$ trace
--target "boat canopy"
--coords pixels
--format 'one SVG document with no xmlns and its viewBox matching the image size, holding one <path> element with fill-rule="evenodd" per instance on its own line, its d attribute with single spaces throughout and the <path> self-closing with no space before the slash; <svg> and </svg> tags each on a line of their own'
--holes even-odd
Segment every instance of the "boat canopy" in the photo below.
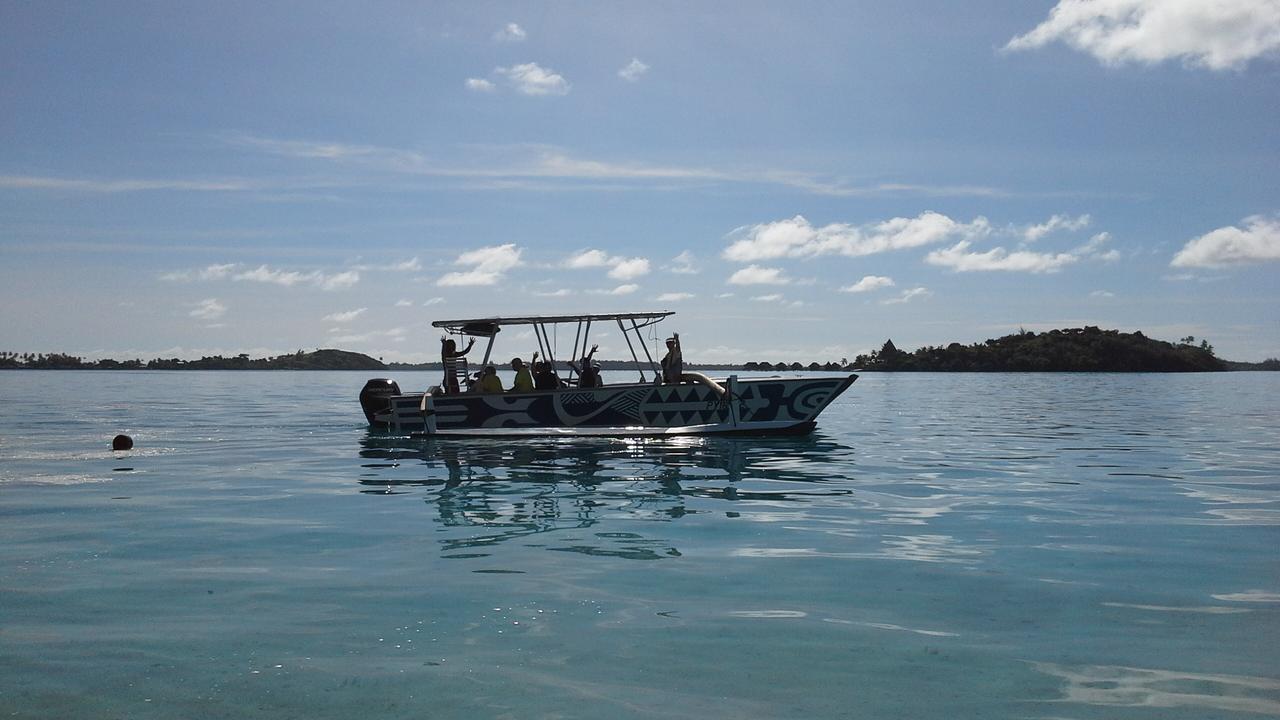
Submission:
<svg viewBox="0 0 1280 720">
<path fill-rule="evenodd" d="M 545 316 L 497 317 L 457 320 L 444 320 L 432 322 L 432 326 L 445 329 L 450 332 L 485 337 L 490 337 L 497 331 L 493 328 L 514 325 L 536 325 L 610 321 L 635 321 L 642 327 L 655 323 L 673 314 L 672 310 L 656 312 L 613 313 Z"/>
<path fill-rule="evenodd" d="M 643 351 L 649 366 L 656 377 L 661 372 L 644 341 L 642 330 L 674 314 L 670 311 L 610 313 L 567 315 L 496 317 L 433 321 L 432 326 L 453 334 L 488 338 L 483 364 L 489 363 L 495 337 L 505 326 L 532 326 L 540 354 L 555 366 L 555 343 L 547 328 L 565 324 L 576 325 L 571 358 L 577 359 L 587 349 L 592 323 L 615 321 L 639 370 L 641 382 L 645 381 L 643 365 L 637 352 L 637 346 Z M 570 363 L 568 369 L 571 377 L 581 370 Z"/>
</svg>

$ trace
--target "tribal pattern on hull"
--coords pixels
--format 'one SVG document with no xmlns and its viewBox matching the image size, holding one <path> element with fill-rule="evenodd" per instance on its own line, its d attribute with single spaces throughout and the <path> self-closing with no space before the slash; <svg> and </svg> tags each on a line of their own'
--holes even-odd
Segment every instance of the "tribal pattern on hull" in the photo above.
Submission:
<svg viewBox="0 0 1280 720">
<path fill-rule="evenodd" d="M 461 395 L 434 398 L 436 430 L 518 428 L 585 428 L 638 426 L 664 428 L 732 423 L 735 408 L 739 427 L 757 423 L 802 423 L 812 421 L 819 412 L 854 380 L 851 376 L 823 378 L 780 378 L 739 380 L 736 395 L 721 397 L 713 388 L 696 382 L 677 385 L 622 385 L 593 389 L 567 389 L 556 391 L 498 395 Z M 400 395 L 393 400 L 401 430 L 422 429 L 424 424 L 419 408 L 421 395 Z"/>
</svg>

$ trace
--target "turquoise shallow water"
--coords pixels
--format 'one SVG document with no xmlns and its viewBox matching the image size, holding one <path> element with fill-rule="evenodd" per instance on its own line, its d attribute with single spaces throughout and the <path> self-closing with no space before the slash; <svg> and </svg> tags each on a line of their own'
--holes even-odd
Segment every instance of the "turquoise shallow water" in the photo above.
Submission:
<svg viewBox="0 0 1280 720">
<path fill-rule="evenodd" d="M 368 433 L 355 399 L 367 373 L 0 372 L 0 716 L 124 718 L 1254 718 L 1280 715 L 1280 409 L 1280 375 L 866 374 L 821 417 L 817 433 L 800 439 L 561 440 L 424 442 Z M 106 451 L 117 431 L 138 441 L 132 453 Z M 425 373 L 397 377 L 407 390 L 435 380 Z"/>
</svg>

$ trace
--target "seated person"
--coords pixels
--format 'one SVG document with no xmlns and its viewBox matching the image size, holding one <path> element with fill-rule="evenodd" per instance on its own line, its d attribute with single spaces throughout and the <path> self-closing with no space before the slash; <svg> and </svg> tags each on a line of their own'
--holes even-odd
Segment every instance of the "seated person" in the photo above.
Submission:
<svg viewBox="0 0 1280 720">
<path fill-rule="evenodd" d="M 553 390 L 560 387 L 560 381 L 552 369 L 550 362 L 544 361 L 535 363 L 533 371 L 533 378 L 536 390 Z"/>
<path fill-rule="evenodd" d="M 516 374 L 510 392 L 517 393 L 530 392 L 535 389 L 533 378 L 528 365 L 518 357 L 511 360 L 511 368 Z M 529 364 L 535 363 L 538 356 L 538 352 L 535 352 Z"/>
<path fill-rule="evenodd" d="M 598 345 L 593 345 L 587 355 L 582 358 L 579 365 L 569 364 L 579 374 L 577 386 L 580 388 L 592 388 L 601 387 L 602 384 L 599 373 L 599 365 L 592 360 L 594 353 L 598 350 Z"/>
<path fill-rule="evenodd" d="M 477 384 L 477 391 L 482 394 L 497 393 L 499 394 L 504 392 L 501 381 L 496 374 L 496 368 L 492 365 L 486 365 L 481 374 Z"/>
</svg>

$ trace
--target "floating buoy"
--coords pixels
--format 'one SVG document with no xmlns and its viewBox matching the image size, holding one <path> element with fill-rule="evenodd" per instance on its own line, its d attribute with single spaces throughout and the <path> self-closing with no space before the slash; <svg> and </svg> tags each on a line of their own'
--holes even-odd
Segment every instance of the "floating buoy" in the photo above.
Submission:
<svg viewBox="0 0 1280 720">
<path fill-rule="evenodd" d="M 114 437 L 112 443 L 112 450 L 117 451 L 133 449 L 133 441 L 131 437 L 123 434 L 119 434 Z"/>
</svg>

